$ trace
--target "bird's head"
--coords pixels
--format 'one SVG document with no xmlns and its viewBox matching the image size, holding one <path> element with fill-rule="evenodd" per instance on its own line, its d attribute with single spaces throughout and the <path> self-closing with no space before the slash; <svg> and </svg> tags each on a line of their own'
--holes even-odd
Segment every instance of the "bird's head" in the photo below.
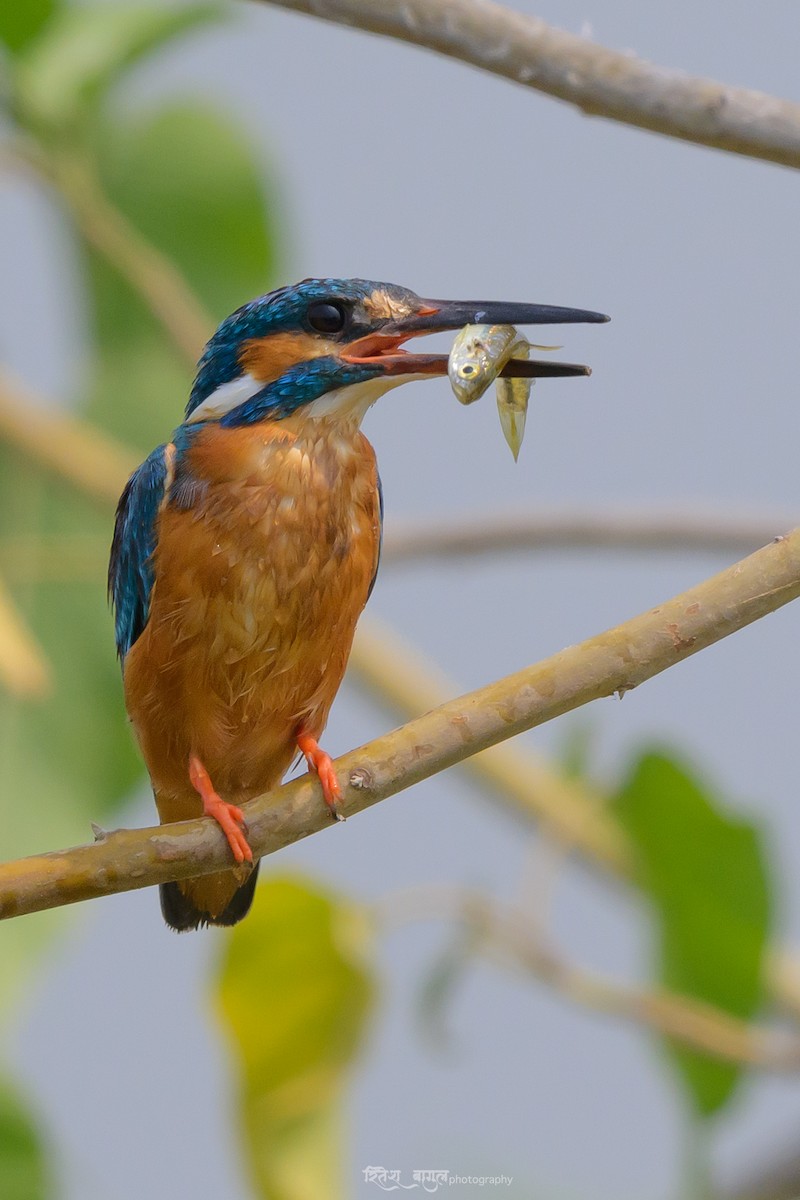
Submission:
<svg viewBox="0 0 800 1200">
<path fill-rule="evenodd" d="M 447 373 L 447 355 L 414 353 L 401 347 L 409 339 L 474 323 L 525 325 L 606 321 L 605 315 L 585 310 L 521 303 L 427 300 L 400 286 L 358 279 L 308 279 L 252 300 L 223 321 L 205 348 L 186 412 L 187 423 L 217 421 L 226 426 L 249 424 L 266 419 L 279 420 L 305 408 L 309 416 L 342 415 L 358 420 L 381 393 L 403 382 Z M 514 361 L 502 372 L 528 376 L 588 374 L 588 368 L 571 364 Z"/>
</svg>

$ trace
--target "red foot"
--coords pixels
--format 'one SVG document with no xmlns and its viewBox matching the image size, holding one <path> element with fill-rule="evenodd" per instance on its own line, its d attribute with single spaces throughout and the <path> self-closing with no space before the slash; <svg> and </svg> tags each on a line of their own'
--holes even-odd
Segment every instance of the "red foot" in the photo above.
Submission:
<svg viewBox="0 0 800 1200">
<path fill-rule="evenodd" d="M 331 757 L 321 748 L 316 740 L 312 735 L 302 732 L 296 736 L 297 745 L 306 760 L 309 770 L 317 774 L 321 784 L 325 801 L 334 820 L 343 821 L 344 817 L 339 810 L 339 803 L 342 795 Z"/>
<path fill-rule="evenodd" d="M 191 755 L 189 761 L 189 777 L 192 785 L 202 798 L 204 814 L 216 820 L 226 837 L 236 862 L 253 861 L 253 852 L 243 831 L 239 827 L 245 820 L 242 809 L 221 799 L 214 789 L 210 776 L 197 756 Z"/>
</svg>

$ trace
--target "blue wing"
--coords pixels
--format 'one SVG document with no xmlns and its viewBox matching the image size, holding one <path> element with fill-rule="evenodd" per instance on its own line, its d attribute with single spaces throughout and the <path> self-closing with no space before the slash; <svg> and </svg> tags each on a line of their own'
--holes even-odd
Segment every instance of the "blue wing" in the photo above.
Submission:
<svg viewBox="0 0 800 1200">
<path fill-rule="evenodd" d="M 147 622 L 153 581 L 152 555 L 155 548 L 157 515 L 164 497 L 167 472 L 166 447 L 162 445 L 154 450 L 128 481 L 118 505 L 109 566 L 108 589 L 115 616 L 115 634 L 118 653 L 122 660 L 143 631 Z"/>
</svg>

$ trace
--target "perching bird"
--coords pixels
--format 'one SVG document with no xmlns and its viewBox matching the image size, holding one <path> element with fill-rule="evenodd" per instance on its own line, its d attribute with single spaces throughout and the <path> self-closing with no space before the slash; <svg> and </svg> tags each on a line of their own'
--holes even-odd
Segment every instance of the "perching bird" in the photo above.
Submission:
<svg viewBox="0 0 800 1200">
<path fill-rule="evenodd" d="M 183 421 L 168 444 L 158 447 L 131 477 L 119 502 L 108 574 L 118 651 L 122 660 L 126 706 L 148 768 L 162 823 L 209 815 L 222 826 L 236 864 L 228 870 L 161 886 L 162 915 L 174 930 L 237 923 L 251 905 L 257 873 L 239 805 L 277 785 L 299 751 L 319 778 L 333 816 L 341 793 L 330 758 L 317 744 L 348 661 L 355 627 L 375 580 L 380 550 L 383 503 L 374 452 L 359 428 L 366 411 L 384 392 L 404 382 L 447 373 L 447 356 L 410 353 L 399 348 L 408 338 L 478 322 L 528 324 L 604 321 L 607 317 L 588 311 L 539 305 L 424 300 L 401 286 L 361 280 L 311 279 L 255 299 L 224 320 L 205 348 Z M 509 364 L 504 372 L 534 377 L 587 374 L 583 366 L 527 361 Z"/>
</svg>

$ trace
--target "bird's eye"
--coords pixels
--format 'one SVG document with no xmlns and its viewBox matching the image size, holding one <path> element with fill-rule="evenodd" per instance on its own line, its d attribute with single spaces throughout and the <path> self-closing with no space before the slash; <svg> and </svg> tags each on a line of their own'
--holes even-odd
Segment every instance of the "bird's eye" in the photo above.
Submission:
<svg viewBox="0 0 800 1200">
<path fill-rule="evenodd" d="M 315 331 L 327 334 L 333 334 L 341 331 L 345 325 L 346 313 L 344 309 L 340 304 L 328 302 L 319 302 L 311 305 L 307 312 L 307 318 L 310 325 Z"/>
</svg>

